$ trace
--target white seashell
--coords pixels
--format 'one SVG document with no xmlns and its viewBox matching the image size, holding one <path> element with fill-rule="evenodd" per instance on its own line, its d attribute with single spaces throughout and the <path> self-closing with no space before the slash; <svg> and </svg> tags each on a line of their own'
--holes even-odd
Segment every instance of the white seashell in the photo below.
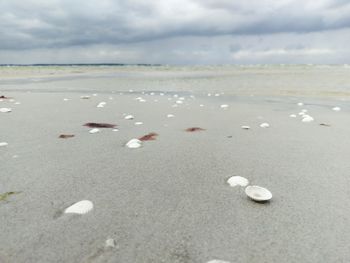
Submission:
<svg viewBox="0 0 350 263">
<path fill-rule="evenodd" d="M 301 102 L 297 103 L 298 106 L 302 106 L 305 105 Z"/>
<path fill-rule="evenodd" d="M 0 108 L 0 112 L 3 113 L 7 113 L 12 111 L 12 109 L 10 108 Z"/>
<path fill-rule="evenodd" d="M 303 109 L 300 111 L 305 113 L 309 111 L 306 109 Z"/>
<path fill-rule="evenodd" d="M 87 200 L 83 200 L 76 203 L 65 209 L 64 213 L 67 213 L 82 214 L 80 215 L 85 214 L 92 210 L 93 208 L 93 204 L 91 201 Z"/>
<path fill-rule="evenodd" d="M 177 100 L 176 103 L 179 104 L 183 104 L 183 101 L 181 100 Z"/>
<path fill-rule="evenodd" d="M 101 102 L 96 106 L 99 108 L 103 108 L 106 104 L 106 102 Z"/>
<path fill-rule="evenodd" d="M 124 117 L 124 119 L 129 120 L 135 119 L 134 118 L 134 116 L 132 115 L 128 115 Z"/>
<path fill-rule="evenodd" d="M 91 97 L 89 96 L 82 96 L 79 98 L 84 99 L 89 99 Z"/>
<path fill-rule="evenodd" d="M 110 238 L 106 240 L 105 243 L 105 247 L 109 247 L 112 248 L 116 247 L 116 243 L 114 239 Z"/>
<path fill-rule="evenodd" d="M 142 142 L 140 140 L 136 139 L 132 139 L 126 143 L 126 147 L 134 149 L 136 148 L 140 148 L 142 146 Z"/>
<path fill-rule="evenodd" d="M 92 94 L 93 96 L 97 96 L 97 94 Z"/>
<path fill-rule="evenodd" d="M 294 114 L 290 114 L 292 115 L 289 115 L 289 117 L 294 118 L 298 117 Z"/>
<path fill-rule="evenodd" d="M 270 127 L 271 126 L 267 123 L 263 123 L 259 125 L 261 126 L 259 127 L 266 128 Z"/>
<path fill-rule="evenodd" d="M 160 96 L 164 96 L 164 93 L 160 93 Z"/>
<path fill-rule="evenodd" d="M 151 97 L 152 96 L 156 94 L 153 92 L 150 93 Z"/>
<path fill-rule="evenodd" d="M 69 101 L 71 99 L 65 98 L 64 97 L 63 101 Z"/>
<path fill-rule="evenodd" d="M 304 115 L 306 114 L 303 112 L 300 112 L 297 114 L 301 116 Z"/>
<path fill-rule="evenodd" d="M 308 115 L 304 115 L 302 121 L 302 122 L 306 122 L 305 123 L 314 121 L 314 118 Z"/>
<path fill-rule="evenodd" d="M 242 186 L 244 187 L 248 185 L 249 183 L 248 179 L 245 178 L 240 176 L 234 176 L 230 177 L 227 181 L 227 183 L 232 187 L 238 186 L 236 185 Z"/>
<path fill-rule="evenodd" d="M 7 146 L 9 144 L 6 142 L 0 142 L 0 147 Z"/>
<path fill-rule="evenodd" d="M 179 100 L 183 100 L 182 101 L 186 99 L 184 97 L 180 97 Z"/>
<path fill-rule="evenodd" d="M 174 95 L 172 96 L 176 98 L 179 96 L 176 94 Z"/>
<path fill-rule="evenodd" d="M 133 124 L 138 125 L 142 125 L 144 123 L 142 122 L 136 122 Z"/>
<path fill-rule="evenodd" d="M 241 126 L 242 129 L 246 129 L 246 130 L 250 129 L 250 126 Z"/>
<path fill-rule="evenodd" d="M 101 131 L 97 128 L 94 128 L 90 130 L 90 131 L 88 132 L 92 134 L 97 133 Z"/>
<path fill-rule="evenodd" d="M 119 131 L 119 129 L 112 129 L 112 131 L 117 132 L 115 131 Z"/>
<path fill-rule="evenodd" d="M 213 96 L 219 97 L 217 96 L 219 96 L 221 95 L 217 93 Z"/>
<path fill-rule="evenodd" d="M 201 107 L 204 107 L 204 105 L 202 104 L 198 105 Z"/>
<path fill-rule="evenodd" d="M 211 95 L 211 93 L 209 93 L 206 95 L 210 97 Z"/>
<path fill-rule="evenodd" d="M 171 118 L 176 117 L 172 114 L 168 114 L 167 117 L 169 118 Z"/>
<path fill-rule="evenodd" d="M 246 195 L 255 201 L 267 201 L 271 199 L 272 198 L 272 194 L 268 189 L 258 186 L 247 186 L 245 190 Z"/>
<path fill-rule="evenodd" d="M 335 111 L 340 111 L 342 109 L 339 107 L 333 107 L 332 110 Z"/>
<path fill-rule="evenodd" d="M 224 104 L 219 107 L 224 108 L 228 108 L 230 106 L 226 104 Z"/>
<path fill-rule="evenodd" d="M 17 105 L 21 104 L 21 102 L 16 102 L 13 104 Z"/>
</svg>

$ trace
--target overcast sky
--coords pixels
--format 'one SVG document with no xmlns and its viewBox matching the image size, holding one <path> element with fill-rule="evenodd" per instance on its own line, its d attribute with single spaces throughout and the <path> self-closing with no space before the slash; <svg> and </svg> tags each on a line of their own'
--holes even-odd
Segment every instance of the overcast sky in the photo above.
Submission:
<svg viewBox="0 0 350 263">
<path fill-rule="evenodd" d="M 202 64 L 238 64 L 271 63 L 350 63 L 350 0 L 344 0 L 0 0 L 0 64 L 9 63 L 97 63 L 101 62 L 118 63 Z"/>
</svg>

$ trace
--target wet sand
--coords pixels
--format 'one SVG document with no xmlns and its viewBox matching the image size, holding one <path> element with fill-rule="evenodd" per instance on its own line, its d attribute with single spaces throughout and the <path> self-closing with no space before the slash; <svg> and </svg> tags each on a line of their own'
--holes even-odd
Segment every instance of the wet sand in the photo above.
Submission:
<svg viewBox="0 0 350 263">
<path fill-rule="evenodd" d="M 200 83 L 191 91 L 180 85 L 184 80 L 159 82 L 153 94 L 153 87 L 145 85 L 142 89 L 132 81 L 127 84 L 118 78 L 97 78 L 54 80 L 33 83 L 6 83 L 0 86 L 1 95 L 13 97 L 14 101 L 2 100 L 0 106 L 12 108 L 11 113 L 0 113 L 1 128 L 0 142 L 8 142 L 7 146 L 0 147 L 1 168 L 0 193 L 19 191 L 0 203 L 0 262 L 207 262 L 216 258 L 232 262 L 346 262 L 350 257 L 348 246 L 350 234 L 348 201 L 350 197 L 349 156 L 350 108 L 346 97 L 274 96 L 249 96 L 245 94 L 221 94 L 220 86 L 212 87 L 212 96 L 208 97 L 207 88 L 202 93 Z M 274 198 L 268 203 L 261 204 L 250 201 L 241 187 L 230 187 L 225 181 L 232 175 L 244 176 L 253 184 L 269 188 Z M 61 214 L 71 204 L 84 199 L 92 201 L 95 209 L 84 215 Z M 159 134 L 154 141 L 145 141 L 141 149 L 129 149 L 123 146 L 128 140 L 140 137 L 151 132 Z M 119 131 L 102 128 L 100 133 L 90 134 L 89 128 L 82 126 L 88 122 L 101 122 L 117 124 Z M 303 124 L 300 117 L 290 119 L 289 114 L 297 114 L 304 108 L 316 120 Z M 206 130 L 191 133 L 183 131 L 191 127 L 200 127 Z M 117 246 L 106 248 L 104 242 L 111 237 Z M 75 134 L 74 138 L 58 139 L 59 134 Z M 173 107 L 179 97 L 184 97 L 183 104 Z M 126 114 L 134 114 L 135 120 L 124 120 Z M 270 123 L 270 128 L 259 128 L 262 122 Z M 102 101 L 107 102 L 104 108 L 95 107 Z M 338 113 L 332 110 L 333 106 L 342 107 Z M 241 125 L 250 125 L 250 130 L 242 130 Z M 136 97 L 143 97 L 147 102 L 139 102 Z M 222 104 L 230 105 L 227 109 L 220 108 Z M 89 95 L 91 99 L 80 99 L 84 95 Z M 167 114 L 174 114 L 174 118 L 167 118 Z M 140 121 L 144 124 L 137 126 L 133 124 Z M 332 126 L 320 126 L 321 122 Z M 303 106 L 296 105 L 302 100 Z"/>
</svg>

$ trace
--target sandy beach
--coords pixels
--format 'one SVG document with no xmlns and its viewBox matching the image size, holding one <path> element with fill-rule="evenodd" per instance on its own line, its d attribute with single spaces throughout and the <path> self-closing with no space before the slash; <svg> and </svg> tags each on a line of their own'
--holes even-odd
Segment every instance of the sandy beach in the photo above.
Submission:
<svg viewBox="0 0 350 263">
<path fill-rule="evenodd" d="M 12 112 L 0 112 L 0 141 L 9 144 L 0 147 L 1 172 L 0 181 L 0 194 L 15 192 L 0 201 L 0 262 L 131 262 L 209 262 L 214 259 L 231 262 L 348 262 L 350 233 L 348 201 L 350 197 L 350 136 L 350 84 L 349 80 L 350 68 L 345 66 L 235 67 L 213 67 L 98 67 L 32 68 L 28 67 L 0 68 L 0 97 L 0 108 L 10 108 Z M 235 175 L 247 178 L 251 184 L 265 187 L 272 192 L 273 198 L 267 203 L 255 203 L 245 195 L 243 186 L 230 187 L 226 182 L 228 178 Z M 94 209 L 84 215 L 64 214 L 64 209 L 81 200 L 91 200 Z M 154 140 L 144 141 L 141 148 L 131 149 L 124 146 L 129 140 L 141 137 L 151 132 L 159 134 Z M 105 128 L 94 134 L 84 124 L 90 122 L 115 124 L 117 129 Z M 302 122 L 301 110 L 314 118 L 312 122 Z M 201 131 L 185 132 L 190 127 L 201 127 Z M 57 138 L 64 133 L 75 137 L 65 139 Z M 260 128 L 261 123 L 268 123 L 270 128 Z M 113 245 L 106 245 L 107 239 L 114 239 Z M 133 115 L 134 119 L 126 120 L 125 115 Z M 250 126 L 249 130 L 241 129 L 242 125 Z M 96 107 L 100 102 L 105 102 L 104 107 Z"/>
</svg>

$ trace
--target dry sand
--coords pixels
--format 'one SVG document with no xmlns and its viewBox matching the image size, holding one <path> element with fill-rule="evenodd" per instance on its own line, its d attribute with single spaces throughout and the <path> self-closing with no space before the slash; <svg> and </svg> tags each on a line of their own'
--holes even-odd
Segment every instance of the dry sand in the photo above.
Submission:
<svg viewBox="0 0 350 263">
<path fill-rule="evenodd" d="M 213 259 L 220 259 L 232 262 L 347 262 L 350 257 L 349 249 L 350 233 L 348 201 L 350 197 L 350 146 L 350 130 L 349 105 L 347 100 L 303 97 L 245 96 L 225 95 L 207 97 L 207 91 L 183 92 L 183 79 L 163 81 L 165 96 L 160 96 L 160 83 L 153 96 L 140 93 L 145 90 L 150 93 L 153 87 L 145 85 L 143 90 L 132 81 L 125 87 L 125 79 L 96 77 L 89 79 L 75 79 L 53 80 L 34 83 L 24 82 L 2 83 L 0 95 L 12 96 L 15 101 L 2 100 L 0 106 L 13 108 L 11 113 L 0 113 L 0 140 L 9 144 L 0 148 L 1 169 L 0 192 L 20 191 L 0 203 L 0 262 L 206 262 Z M 252 184 L 268 187 L 274 197 L 269 203 L 261 204 L 250 201 L 241 187 L 232 188 L 225 181 L 232 175 L 246 176 Z M 63 210 L 73 203 L 85 199 L 92 201 L 95 209 L 84 215 L 61 214 Z M 129 149 L 123 146 L 128 140 L 140 137 L 150 132 L 158 133 L 156 140 L 144 142 L 141 149 Z M 89 134 L 89 128 L 82 126 L 86 122 L 117 123 L 119 131 L 104 128 L 98 134 Z M 289 114 L 296 113 L 306 108 L 316 121 L 302 124 L 299 117 L 290 119 Z M 174 93 L 184 97 L 184 103 L 175 107 Z M 204 131 L 189 133 L 183 130 L 190 127 L 202 127 Z M 106 248 L 105 241 L 112 238 L 117 246 Z M 59 134 L 75 134 L 74 138 L 58 139 Z M 133 114 L 135 119 L 126 121 L 123 114 Z M 340 106 L 342 110 L 338 113 L 331 110 L 332 106 Z M 264 121 L 271 126 L 265 129 L 258 127 Z M 104 108 L 95 107 L 102 101 L 107 102 Z M 241 125 L 250 125 L 250 130 L 242 130 Z M 147 102 L 140 102 L 134 99 L 141 96 Z M 79 99 L 83 95 L 90 95 L 91 99 Z M 221 88 L 216 86 L 211 93 L 219 92 Z M 229 104 L 227 110 L 219 107 L 223 104 Z M 297 106 L 298 101 L 303 101 L 305 106 Z M 167 114 L 174 114 L 174 118 L 167 118 Z M 134 126 L 139 120 L 144 124 Z M 320 125 L 326 122 L 330 127 Z"/>
</svg>

